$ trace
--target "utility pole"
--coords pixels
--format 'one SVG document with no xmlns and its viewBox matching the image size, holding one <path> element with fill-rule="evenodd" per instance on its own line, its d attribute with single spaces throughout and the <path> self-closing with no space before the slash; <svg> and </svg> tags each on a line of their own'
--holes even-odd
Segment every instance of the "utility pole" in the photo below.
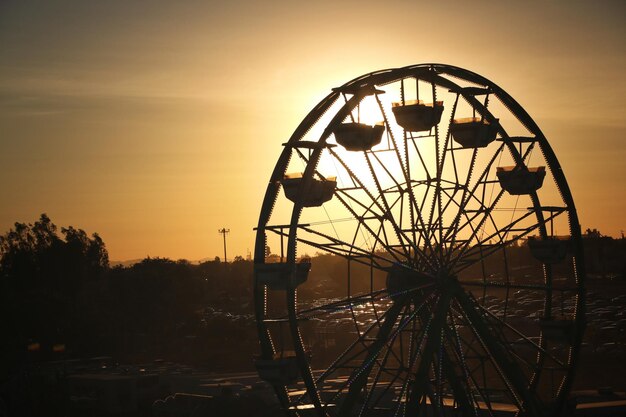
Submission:
<svg viewBox="0 0 626 417">
<path fill-rule="evenodd" d="M 224 260 L 225 264 L 227 262 L 226 243 L 226 234 L 230 232 L 230 230 L 225 228 L 221 228 L 223 229 L 218 229 L 218 233 L 222 234 L 223 235 L 224 253 Z"/>
</svg>

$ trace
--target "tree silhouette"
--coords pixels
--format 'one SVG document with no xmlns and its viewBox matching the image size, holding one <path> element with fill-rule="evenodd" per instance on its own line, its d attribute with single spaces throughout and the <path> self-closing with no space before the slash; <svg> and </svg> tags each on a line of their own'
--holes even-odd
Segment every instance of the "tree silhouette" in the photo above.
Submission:
<svg viewBox="0 0 626 417">
<path fill-rule="evenodd" d="M 61 236 L 57 233 L 58 228 L 46 214 L 42 214 L 34 224 L 15 223 L 14 227 L 0 237 L 0 271 L 2 315 L 0 319 L 3 334 L 8 335 L 9 342 L 2 349 L 3 359 L 9 359 L 23 352 L 29 341 L 36 341 L 47 351 L 53 343 L 65 343 L 70 339 L 78 337 L 81 321 L 78 303 L 79 295 L 86 282 L 98 279 L 108 267 L 108 254 L 101 238 L 96 233 L 89 237 L 84 230 L 71 227 L 61 229 Z"/>
</svg>

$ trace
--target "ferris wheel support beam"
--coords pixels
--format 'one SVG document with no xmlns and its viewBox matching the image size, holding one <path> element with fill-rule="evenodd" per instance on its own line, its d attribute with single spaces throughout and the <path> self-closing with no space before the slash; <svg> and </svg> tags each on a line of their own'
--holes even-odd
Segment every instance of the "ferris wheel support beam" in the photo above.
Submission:
<svg viewBox="0 0 626 417">
<path fill-rule="evenodd" d="M 426 392 L 430 368 L 437 348 L 440 346 L 442 339 L 442 334 L 446 317 L 447 317 L 449 303 L 451 298 L 449 293 L 444 292 L 435 307 L 433 322 L 429 330 L 429 337 L 422 351 L 420 363 L 415 373 L 415 378 L 410 390 L 408 405 L 409 415 L 416 415 L 421 401 Z"/>
<path fill-rule="evenodd" d="M 479 315 L 473 302 L 464 291 L 460 290 L 455 292 L 455 298 L 463 310 L 464 315 L 467 317 L 476 336 L 490 354 L 495 366 L 514 390 L 516 394 L 515 398 L 518 402 L 521 414 L 534 417 L 539 417 L 544 415 L 545 408 L 539 403 L 539 399 L 530 392 L 519 367 L 508 356 L 506 352 L 498 341 L 493 337 L 493 333 L 486 324 L 483 318 Z"/>
<path fill-rule="evenodd" d="M 353 408 L 361 391 L 367 382 L 370 373 L 381 348 L 386 344 L 390 334 L 404 306 L 403 300 L 396 300 L 390 308 L 386 317 L 376 337 L 376 340 L 368 347 L 368 355 L 363 366 L 358 369 L 350 378 L 349 390 L 345 398 L 340 407 L 338 415 L 347 416 Z"/>
<path fill-rule="evenodd" d="M 493 412 L 490 399 L 485 394 L 468 368 L 466 356 L 463 350 L 461 339 L 455 324 L 454 316 L 450 314 L 452 325 L 447 326 L 445 330 L 446 336 L 450 342 L 454 354 L 458 359 L 461 365 L 461 369 L 463 373 L 463 377 L 467 383 L 469 390 L 469 396 L 473 404 L 478 404 L 476 397 L 472 392 L 472 388 L 477 391 L 479 395 L 487 406 L 487 410 L 490 416 L 493 417 Z M 473 407 L 462 411 L 468 414 L 471 409 L 474 416 L 478 417 L 478 410 Z"/>
</svg>

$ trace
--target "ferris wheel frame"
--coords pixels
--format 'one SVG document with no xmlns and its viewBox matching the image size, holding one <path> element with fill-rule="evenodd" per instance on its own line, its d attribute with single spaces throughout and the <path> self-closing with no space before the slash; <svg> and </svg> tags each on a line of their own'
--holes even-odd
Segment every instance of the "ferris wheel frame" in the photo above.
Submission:
<svg viewBox="0 0 626 417">
<path fill-rule="evenodd" d="M 413 333 L 422 339 L 410 362 L 414 376 L 401 391 L 404 396 L 403 415 L 417 414 L 421 405 L 445 401 L 433 394 L 426 394 L 428 382 L 418 387 L 420 378 L 426 381 L 433 365 L 432 361 L 418 361 L 417 357 L 438 356 L 440 374 L 454 386 L 453 371 L 444 370 L 448 363 L 462 360 L 464 355 L 451 348 L 446 354 L 437 344 L 439 338 L 460 337 L 449 323 L 451 311 L 470 323 L 481 349 L 493 356 L 509 390 L 520 415 L 556 415 L 562 411 L 573 379 L 584 328 L 584 274 L 581 232 L 573 199 L 561 167 L 548 141 L 528 113 L 506 92 L 488 79 L 465 69 L 443 64 L 421 64 L 406 67 L 377 71 L 358 77 L 335 89 L 311 110 L 285 144 L 268 183 L 259 218 L 255 246 L 255 312 L 261 352 L 257 363 L 261 377 L 271 382 L 283 407 L 295 416 L 310 408 L 320 415 L 362 415 L 368 412 L 367 408 L 356 409 L 369 382 L 368 378 L 382 350 L 399 336 L 398 323 L 409 323 L 408 318 L 437 330 L 439 337 L 428 337 L 427 331 Z M 446 141 L 450 141 L 450 119 L 445 139 L 437 130 L 433 136 L 436 141 L 436 170 L 433 201 L 428 218 L 420 218 L 420 210 L 412 211 L 411 232 L 395 224 L 391 228 L 403 245 L 388 248 L 381 238 L 378 247 L 387 250 L 387 255 L 353 245 L 324 243 L 299 238 L 299 233 L 306 231 L 326 240 L 331 238 L 299 222 L 304 208 L 324 205 L 323 196 L 312 202 L 310 195 L 317 182 L 329 181 L 316 168 L 323 152 L 334 153 L 329 140 L 365 97 L 375 96 L 377 102 L 384 86 L 407 79 L 432 83 L 433 107 L 436 100 L 436 88 L 453 92 L 485 120 L 496 129 L 502 151 L 507 150 L 517 166 L 526 166 L 521 144 L 531 142 L 539 148 L 563 203 L 562 207 L 542 206 L 536 190 L 527 193 L 533 205 L 528 214 L 537 219 L 534 227 L 489 248 L 487 236 L 481 245 L 475 234 L 490 217 L 484 213 L 478 224 L 464 212 L 465 222 L 456 217 L 445 233 L 442 197 L 441 159 L 446 157 Z M 540 340 L 535 343 L 537 351 L 536 369 L 530 378 L 525 376 L 511 359 L 506 342 L 492 336 L 489 311 L 479 306 L 466 289 L 473 285 L 484 289 L 489 285 L 506 287 L 508 301 L 510 289 L 531 290 L 532 285 L 479 282 L 459 282 L 456 276 L 463 266 L 458 263 L 465 259 L 470 265 L 536 232 L 543 241 L 550 238 L 549 224 L 555 217 L 565 214 L 569 227 L 568 248 L 572 261 L 575 302 L 570 339 L 567 344 L 567 355 L 560 384 L 547 410 L 535 392 L 545 358 L 550 356 L 545 341 L 551 330 L 542 327 Z M 370 303 L 375 296 L 386 297 L 392 304 L 366 333 L 374 341 L 368 342 L 361 368 L 350 375 L 342 391 L 333 398 L 334 409 L 320 396 L 319 380 L 337 369 L 313 370 L 300 327 L 301 320 L 310 310 L 299 310 L 297 287 L 305 281 L 310 265 L 297 262 L 298 243 L 306 243 L 322 251 L 387 271 L 390 276 L 386 294 L 370 293 Z M 281 188 L 286 188 L 285 178 L 290 161 L 296 155 L 306 160 L 306 167 L 292 193 L 293 205 L 289 222 L 277 225 L 269 224 Z M 497 98 L 531 134 L 527 136 L 509 136 L 487 106 L 476 97 L 483 94 Z M 468 411 L 468 416 L 484 410 L 467 387 L 452 386 L 456 406 Z M 266 264 L 267 233 L 275 233 L 286 242 L 286 255 L 281 254 L 280 266 Z M 368 214 L 392 213 L 393 209 L 383 196 L 389 191 L 378 184 L 368 204 L 376 209 L 361 209 Z M 289 327 L 293 357 L 286 358 L 269 325 L 279 322 Z M 288 314 L 278 318 L 268 318 L 268 289 L 283 294 Z M 315 141 L 302 141 L 303 137 L 343 97 L 345 101 Z M 545 300 L 543 316 L 551 316 L 553 287 L 552 264 L 543 262 Z M 292 400 L 287 381 L 295 380 L 303 382 L 307 404 Z M 412 283 L 420 272 L 429 283 L 407 285 L 402 277 L 404 264 L 410 263 Z M 414 188 L 407 155 L 404 179 L 397 185 L 411 195 Z M 427 293 L 428 285 L 438 288 L 436 297 L 424 295 L 424 308 L 410 295 L 417 292 Z M 335 304 L 332 308 L 351 308 L 366 299 L 349 294 L 343 305 Z M 471 230 L 471 238 L 458 243 L 455 238 L 460 226 Z M 469 173 L 463 200 L 471 198 L 478 188 L 469 189 Z M 365 228 L 364 215 L 352 210 L 354 218 Z M 387 130 L 391 123 L 380 106 Z M 372 174 L 377 178 L 373 164 L 366 156 Z M 397 153 L 401 165 L 400 147 L 391 144 Z M 467 82 L 475 86 L 463 87 L 456 80 Z M 482 173 L 493 169 L 493 159 Z M 335 189 L 332 196 L 341 199 L 340 193 Z M 408 199 L 418 207 L 413 195 Z M 336 162 L 343 163 L 339 156 L 334 155 Z M 266 278 L 273 273 L 275 281 Z"/>
</svg>

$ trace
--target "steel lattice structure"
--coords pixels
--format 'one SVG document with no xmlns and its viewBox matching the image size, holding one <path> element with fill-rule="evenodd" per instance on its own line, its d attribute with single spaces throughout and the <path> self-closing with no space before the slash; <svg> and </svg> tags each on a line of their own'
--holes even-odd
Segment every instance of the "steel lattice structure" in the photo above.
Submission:
<svg viewBox="0 0 626 417">
<path fill-rule="evenodd" d="M 512 410 L 521 415 L 556 415 L 562 412 L 572 381 L 584 327 L 584 278 L 580 228 L 572 196 L 557 158 L 541 130 L 523 108 L 500 87 L 478 74 L 450 65 L 423 64 L 368 73 L 334 89 L 305 117 L 285 145 L 271 176 L 260 213 L 255 248 L 255 306 L 261 352 L 256 362 L 261 377 L 272 384 L 284 409 L 293 415 L 343 416 L 494 415 L 500 410 Z M 316 264 L 297 252 L 323 253 L 342 265 L 311 283 Z M 272 256 L 266 248 L 280 244 L 281 256 Z"/>
</svg>

